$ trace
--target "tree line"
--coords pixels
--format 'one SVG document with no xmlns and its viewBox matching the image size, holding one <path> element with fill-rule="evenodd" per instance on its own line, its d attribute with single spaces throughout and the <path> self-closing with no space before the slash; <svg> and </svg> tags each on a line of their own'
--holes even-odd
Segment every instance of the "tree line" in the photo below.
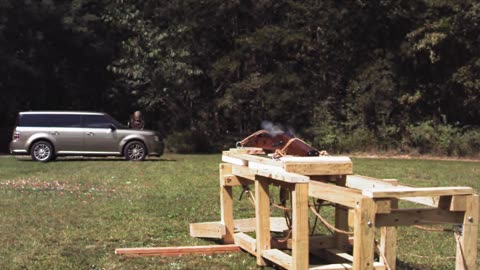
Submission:
<svg viewBox="0 0 480 270">
<path fill-rule="evenodd" d="M 232 141 L 260 128 L 260 123 L 265 120 L 281 124 L 317 147 L 335 152 L 379 150 L 387 150 L 454 155 L 477 155 L 480 151 L 480 2 L 465 0 L 385 0 L 379 1 L 357 0 L 227 0 L 176 0 L 164 1 L 142 0 L 70 0 L 66 1 L 0 0 L 0 78 L 2 127 L 14 126 L 16 112 L 27 110 L 91 110 L 107 112 L 120 120 L 127 119 L 131 112 L 138 109 L 145 113 L 149 127 L 164 132 L 170 149 L 178 152 L 213 151 L 233 145 Z"/>
</svg>

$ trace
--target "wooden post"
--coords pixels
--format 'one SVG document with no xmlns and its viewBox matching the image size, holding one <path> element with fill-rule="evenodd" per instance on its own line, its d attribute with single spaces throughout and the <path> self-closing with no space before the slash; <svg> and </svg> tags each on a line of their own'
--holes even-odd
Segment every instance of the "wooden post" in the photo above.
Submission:
<svg viewBox="0 0 480 270">
<path fill-rule="evenodd" d="M 374 252 L 375 224 L 375 220 L 376 204 L 371 198 L 362 198 L 356 202 L 356 205 L 354 211 L 354 239 L 353 258 L 354 256 L 353 267 L 354 270 L 373 270 Z"/>
<path fill-rule="evenodd" d="M 230 164 L 221 163 L 219 167 L 220 175 L 220 191 L 221 213 L 221 222 L 225 227 L 225 234 L 222 239 L 224 244 L 230 244 L 234 243 L 234 227 L 233 204 L 233 186 L 225 186 L 223 180 L 224 176 L 228 175 L 232 173 L 232 165 Z"/>
<path fill-rule="evenodd" d="M 457 244 L 456 259 L 456 270 L 476 270 L 477 248 L 478 227 L 479 217 L 479 195 L 471 195 L 466 198 L 466 210 L 464 214 L 464 219 L 463 224 L 462 233 L 459 240 Z M 455 237 L 459 237 L 456 234 Z"/>
<path fill-rule="evenodd" d="M 270 208 L 269 185 L 268 178 L 256 175 L 255 178 L 255 203 L 256 225 L 256 238 L 257 260 L 257 265 L 266 267 L 267 263 L 262 256 L 263 251 L 270 249 L 271 240 L 270 229 Z"/>
<path fill-rule="evenodd" d="M 382 253 L 383 253 L 385 257 L 387 262 L 386 263 L 381 255 L 380 257 L 380 262 L 389 264 L 391 270 L 396 270 L 396 259 L 397 231 L 396 227 L 380 227 L 381 238 L 380 243 L 380 249 Z M 391 208 L 394 209 L 398 208 L 398 199 L 391 199 Z"/>
<path fill-rule="evenodd" d="M 347 231 L 349 231 L 348 220 L 348 208 L 345 207 L 341 205 L 336 205 L 335 208 L 335 227 L 342 230 Z M 347 248 L 349 244 L 348 239 L 348 235 L 344 234 L 335 233 L 336 245 L 337 249 L 344 251 L 348 249 Z M 344 187 L 346 184 L 346 176 L 344 175 L 340 175 L 342 176 L 337 176 L 336 185 Z"/>
<path fill-rule="evenodd" d="M 309 215 L 308 204 L 308 183 L 296 183 L 292 195 L 292 228 L 293 232 L 292 237 L 292 269 L 297 270 L 309 269 L 309 226 L 308 219 Z"/>
</svg>

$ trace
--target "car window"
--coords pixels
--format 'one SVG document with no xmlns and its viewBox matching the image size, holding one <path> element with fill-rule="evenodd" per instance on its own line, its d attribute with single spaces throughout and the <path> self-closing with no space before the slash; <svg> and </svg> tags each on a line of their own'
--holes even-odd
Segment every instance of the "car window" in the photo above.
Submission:
<svg viewBox="0 0 480 270">
<path fill-rule="evenodd" d="M 110 120 L 104 116 L 102 115 L 84 115 L 83 118 L 83 127 L 96 128 L 110 128 L 112 124 Z"/>
<path fill-rule="evenodd" d="M 18 121 L 18 126 L 37 127 L 80 127 L 81 123 L 81 115 L 57 114 L 25 114 L 19 116 Z"/>
</svg>

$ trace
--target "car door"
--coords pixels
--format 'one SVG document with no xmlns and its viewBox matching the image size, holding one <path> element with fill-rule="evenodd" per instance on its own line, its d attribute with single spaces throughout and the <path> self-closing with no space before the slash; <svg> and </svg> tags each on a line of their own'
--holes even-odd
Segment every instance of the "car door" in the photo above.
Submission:
<svg viewBox="0 0 480 270">
<path fill-rule="evenodd" d="M 82 115 L 83 136 L 84 146 L 83 152 L 94 154 L 120 154 L 119 145 L 119 140 L 121 139 L 116 131 L 115 127 L 109 119 L 103 115 L 92 114 L 92 115 Z"/>
</svg>

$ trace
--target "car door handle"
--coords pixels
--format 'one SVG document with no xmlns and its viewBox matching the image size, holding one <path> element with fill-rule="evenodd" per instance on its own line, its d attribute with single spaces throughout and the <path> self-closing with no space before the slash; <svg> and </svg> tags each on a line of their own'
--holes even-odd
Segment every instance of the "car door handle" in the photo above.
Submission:
<svg viewBox="0 0 480 270">
<path fill-rule="evenodd" d="M 59 132 L 55 131 L 50 133 L 53 135 L 59 135 Z"/>
<path fill-rule="evenodd" d="M 89 136 L 93 136 L 96 135 L 92 132 L 89 132 L 85 134 Z"/>
</svg>

